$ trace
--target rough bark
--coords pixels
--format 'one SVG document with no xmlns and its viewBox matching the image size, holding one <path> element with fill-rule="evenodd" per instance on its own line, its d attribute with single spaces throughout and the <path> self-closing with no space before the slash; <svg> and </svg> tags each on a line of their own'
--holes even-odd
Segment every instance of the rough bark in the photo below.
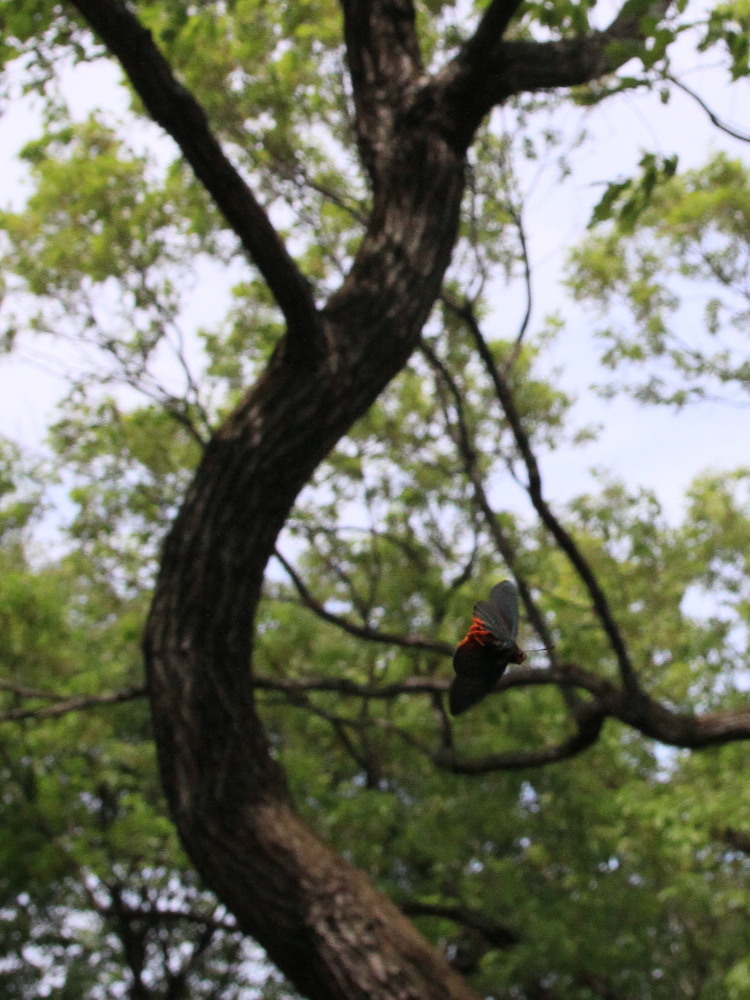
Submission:
<svg viewBox="0 0 750 1000">
<path fill-rule="evenodd" d="M 607 43 L 638 28 L 618 18 L 612 31 L 567 43 L 502 43 L 502 34 L 516 10 L 513 0 L 491 3 L 476 35 L 436 80 L 422 72 L 411 0 L 343 0 L 346 48 L 355 97 L 357 140 L 373 188 L 373 210 L 351 272 L 323 310 L 317 312 L 305 284 L 261 208 L 213 139 L 201 109 L 176 81 L 152 41 L 121 0 L 71 0 L 121 62 L 147 108 L 176 141 L 267 280 L 288 322 L 288 331 L 262 377 L 211 440 L 166 543 L 144 643 L 157 746 L 164 788 L 184 845 L 205 880 L 302 993 L 312 998 L 390 1000 L 473 997 L 467 985 L 423 940 L 405 916 L 355 869 L 327 848 L 296 816 L 255 708 L 251 670 L 252 622 L 267 561 L 294 500 L 320 461 L 404 365 L 439 292 L 456 234 L 464 182 L 465 151 L 478 124 L 493 104 L 519 90 L 575 84 L 614 68 Z"/>
<path fill-rule="evenodd" d="M 365 238 L 352 274 L 321 316 L 331 357 L 312 372 L 279 349 L 262 379 L 212 441 L 166 544 L 146 641 L 154 722 L 164 785 L 185 846 L 211 887 L 302 992 L 311 997 L 468 997 L 473 995 L 460 977 L 424 941 L 396 907 L 372 889 L 361 874 L 323 845 L 294 815 L 256 714 L 249 668 L 251 624 L 266 562 L 297 493 L 344 430 L 366 409 L 411 353 L 437 292 L 455 233 L 463 179 L 463 162 L 444 140 L 428 132 L 409 135 L 413 173 L 397 176 Z"/>
</svg>

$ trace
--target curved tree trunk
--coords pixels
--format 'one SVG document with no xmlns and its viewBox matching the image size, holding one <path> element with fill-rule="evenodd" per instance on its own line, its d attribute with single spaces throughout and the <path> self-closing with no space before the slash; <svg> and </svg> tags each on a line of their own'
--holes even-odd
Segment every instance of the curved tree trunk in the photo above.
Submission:
<svg viewBox="0 0 750 1000">
<path fill-rule="evenodd" d="M 271 757 L 254 705 L 250 665 L 252 621 L 268 557 L 295 499 L 316 466 L 404 364 L 415 344 L 438 291 L 454 240 L 463 185 L 463 159 L 442 139 L 427 132 L 410 136 L 411 153 L 391 190 L 380 192 L 383 204 L 367 233 L 351 275 L 321 316 L 328 355 L 313 368 L 282 344 L 262 378 L 211 441 L 167 542 L 145 640 L 154 722 L 165 789 L 187 851 L 210 886 L 302 992 L 313 998 L 473 997 L 467 986 L 425 942 L 397 908 L 372 888 L 359 872 L 323 845 L 292 812 L 282 774 Z"/>
</svg>

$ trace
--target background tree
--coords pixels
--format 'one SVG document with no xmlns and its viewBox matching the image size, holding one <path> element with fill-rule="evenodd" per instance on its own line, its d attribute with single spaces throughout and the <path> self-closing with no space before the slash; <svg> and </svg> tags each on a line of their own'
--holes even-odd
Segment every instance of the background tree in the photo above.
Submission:
<svg viewBox="0 0 750 1000">
<path fill-rule="evenodd" d="M 3 12 L 6 63 L 22 60 L 24 86 L 45 96 L 46 131 L 23 151 L 34 183 L 26 207 L 4 213 L 8 346 L 30 329 L 90 345 L 93 364 L 74 381 L 51 439 L 72 486 L 71 547 L 55 560 L 35 561 L 29 530 L 38 502 L 12 454 L 7 464 L 8 651 L 5 718 L 23 731 L 3 748 L 8 791 L 7 886 L 9 990 L 106 991 L 124 962 L 131 996 L 229 996 L 243 988 L 241 933 L 253 936 L 297 989 L 310 997 L 475 996 L 458 971 L 472 975 L 476 990 L 521 997 L 741 996 L 749 977 L 745 923 L 747 815 L 731 780 L 743 763 L 750 716 L 741 688 L 746 621 L 747 476 L 700 479 L 683 524 L 670 526 L 653 497 L 611 481 L 562 510 L 547 501 L 538 456 L 566 439 L 569 400 L 538 372 L 544 337 L 530 339 L 529 318 L 502 339 L 487 334 L 486 295 L 494 274 L 530 276 L 518 174 L 557 137 L 535 123 L 559 109 L 561 87 L 594 104 L 625 88 L 670 85 L 670 44 L 689 28 L 702 48 L 721 46 L 735 78 L 748 72 L 742 8 L 723 5 L 697 21 L 670 4 L 628 3 L 602 28 L 588 6 L 491 3 L 474 16 L 449 4 L 163 4 L 77 1 L 68 5 L 16 3 Z M 619 182 L 597 211 L 603 221 L 626 199 L 603 252 L 594 240 L 581 249 L 575 292 L 605 298 L 619 283 L 638 304 L 640 270 L 656 266 L 630 234 L 652 228 L 686 269 L 701 233 L 716 225 L 728 242 L 701 264 L 700 277 L 735 282 L 743 253 L 743 188 L 699 209 L 700 173 L 680 178 L 651 158 L 640 182 Z M 496 696 L 455 725 L 445 712 L 449 656 L 477 591 L 496 581 L 501 563 L 518 582 L 528 624 L 547 652 L 503 678 Z M 95 60 L 105 54 L 119 59 L 132 89 L 131 117 L 151 116 L 179 145 L 181 158 L 160 160 L 127 143 L 103 116 L 69 120 L 53 81 L 68 59 Z M 199 333 L 201 351 L 185 332 L 186 285 L 196 268 L 219 264 L 241 273 L 229 314 Z M 150 600 L 145 647 L 160 779 L 188 861 L 179 853 L 156 791 L 136 642 Z M 684 598 L 707 588 L 721 597 L 720 615 L 688 614 Z M 494 477 L 508 490 L 520 484 L 534 520 L 499 500 Z M 512 131 L 486 124 L 498 105 L 512 109 Z M 703 756 L 658 753 L 636 733 Z M 671 356 L 694 388 L 710 364 L 688 368 Z M 117 703 L 104 714 L 70 713 L 96 702 Z M 410 916 L 444 949 L 450 963 L 417 932 Z M 259 609 L 264 572 L 277 561 Z M 196 884 L 192 864 L 221 903 Z M 538 767 L 570 757 L 565 770 Z"/>
</svg>

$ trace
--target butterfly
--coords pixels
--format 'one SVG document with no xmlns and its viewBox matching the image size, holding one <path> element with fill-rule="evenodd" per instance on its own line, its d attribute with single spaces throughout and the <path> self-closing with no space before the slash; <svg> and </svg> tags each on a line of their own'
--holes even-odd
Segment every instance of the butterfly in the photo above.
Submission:
<svg viewBox="0 0 750 1000">
<path fill-rule="evenodd" d="M 516 643 L 518 627 L 518 598 L 516 586 L 510 580 L 504 580 L 493 587 L 487 601 L 481 600 L 474 604 L 472 623 L 466 635 L 455 650 L 453 661 L 455 675 L 449 693 L 449 707 L 452 715 L 458 715 L 479 702 L 494 687 L 509 663 L 520 664 L 526 659 L 526 654 Z"/>
</svg>

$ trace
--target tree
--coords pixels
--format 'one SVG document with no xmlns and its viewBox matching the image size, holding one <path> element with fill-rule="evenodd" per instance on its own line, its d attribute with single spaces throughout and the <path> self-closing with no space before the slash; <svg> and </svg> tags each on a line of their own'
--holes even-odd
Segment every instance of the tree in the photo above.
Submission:
<svg viewBox="0 0 750 1000">
<path fill-rule="evenodd" d="M 702 576 L 685 539 L 710 501 L 732 511 L 725 530 L 701 537 L 712 557 L 748 527 L 742 495 L 716 483 L 696 489 L 696 518 L 681 534 L 660 523 L 653 502 L 609 483 L 604 500 L 580 499 L 573 534 L 545 497 L 536 451 L 557 437 L 567 400 L 534 374 L 534 348 L 489 340 L 482 328 L 482 298 L 490 268 L 523 266 L 523 227 L 504 139 L 485 127 L 493 108 L 515 101 L 529 115 L 542 91 L 581 87 L 586 100 L 664 80 L 670 44 L 686 25 L 669 3 L 626 3 L 605 29 L 592 28 L 586 6 L 489 3 L 467 32 L 450 5 L 400 2 L 290 5 L 271 10 L 257 3 L 187 5 L 75 0 L 67 6 L 18 3 L 6 12 L 6 58 L 29 55 L 31 86 L 47 87 L 59 52 L 86 60 L 104 49 L 122 64 L 136 101 L 176 142 L 183 158 L 158 177 L 148 158 L 124 147 L 103 121 L 59 122 L 25 152 L 38 181 L 26 212 L 4 216 L 18 294 L 36 297 L 32 326 L 92 337 L 119 380 L 150 394 L 155 406 L 126 414 L 112 401 L 93 406 L 79 385 L 55 434 L 73 469 L 98 463 L 102 475 L 79 490 L 75 527 L 83 554 L 117 601 L 142 600 L 154 530 L 173 518 L 160 559 L 143 645 L 161 780 L 184 850 L 242 930 L 256 938 L 297 989 L 309 997 L 469 997 L 475 994 L 403 913 L 462 923 L 477 941 L 511 944 L 517 932 L 440 897 L 453 894 L 460 875 L 413 877 L 423 897 L 396 907 L 344 854 L 330 848 L 293 803 L 289 783 L 303 789 L 306 761 L 290 740 L 279 761 L 282 723 L 272 705 L 264 725 L 257 710 L 257 690 L 278 691 L 336 735 L 376 805 L 386 759 L 403 802 L 411 800 L 409 767 L 422 779 L 425 762 L 452 776 L 527 769 L 606 744 L 610 717 L 677 749 L 715 747 L 748 738 L 750 715 L 744 701 L 726 703 L 716 675 L 731 662 L 730 623 L 686 621 L 680 598 Z M 549 667 L 520 669 L 501 681 L 501 690 L 521 687 L 528 698 L 519 729 L 534 750 L 496 749 L 496 726 L 458 742 L 442 706 L 447 683 L 435 671 L 452 644 L 435 634 L 460 618 L 456 604 L 469 578 L 489 580 L 499 556 L 516 577 L 529 621 L 549 651 Z M 197 253 L 229 261 L 238 242 L 253 264 L 228 333 L 204 335 L 212 382 L 235 397 L 228 413 L 197 384 L 177 332 L 180 283 Z M 339 639 L 276 611 L 277 642 L 253 628 L 267 564 L 276 552 L 304 606 L 344 631 Z M 523 538 L 517 518 L 496 512 L 486 480 L 495 457 L 524 479 L 541 528 Z M 320 508 L 327 489 L 332 510 L 353 499 L 370 509 L 375 530 L 344 548 Z M 724 5 L 709 16 L 701 44 L 727 43 L 735 76 L 747 71 L 737 10 Z M 154 377 L 154 359 L 170 335 L 185 375 L 180 393 Z M 283 554 L 279 536 L 286 524 L 311 545 L 300 562 L 318 585 L 314 590 Z M 571 995 L 612 995 L 609 984 L 567 958 Z M 352 636 L 392 649 L 397 681 L 381 685 L 379 656 L 352 652 Z M 505 789 L 507 808 L 534 812 L 544 791 L 518 783 Z M 379 447 L 389 436 L 410 453 L 402 481 Z M 369 844 L 399 840 L 385 809 L 373 819 Z M 665 965 L 674 944 L 676 923 L 653 916 Z M 706 668 L 699 713 L 685 705 L 698 664 Z M 330 706 L 326 691 L 361 703 L 361 721 Z M 295 219 L 273 226 L 264 205 L 284 198 Z M 430 795 L 425 795 L 403 824 L 429 828 Z M 642 628 L 644 585 L 662 613 L 650 629 Z M 363 656 L 365 681 L 325 666 Z M 310 482 L 319 489 L 313 511 L 293 505 Z M 396 879 L 383 858 L 368 865 L 384 884 Z M 659 761 L 635 750 L 640 771 L 655 776 Z M 280 677 L 257 670 L 260 657 L 281 661 Z M 621 759 L 599 780 L 626 784 Z M 714 952 L 703 964 L 706 984 L 718 982 Z M 537 842 L 540 878 L 557 877 Z M 321 225 L 315 234 L 295 224 L 313 212 Z M 524 995 L 550 995 L 543 974 Z M 469 260 L 445 278 L 455 248 Z M 419 843 L 401 845 L 419 873 Z M 246 391 L 243 350 L 258 380 Z M 335 599 L 359 614 L 359 622 L 330 608 Z M 393 741 L 405 750 L 402 770 L 393 760 Z M 127 475 L 136 460 L 141 471 L 132 489 Z M 410 695 L 392 718 L 394 695 Z M 639 60 L 638 77 L 617 73 Z M 322 570 L 339 577 L 320 590 Z M 436 332 L 425 326 L 437 302 Z"/>
</svg>

